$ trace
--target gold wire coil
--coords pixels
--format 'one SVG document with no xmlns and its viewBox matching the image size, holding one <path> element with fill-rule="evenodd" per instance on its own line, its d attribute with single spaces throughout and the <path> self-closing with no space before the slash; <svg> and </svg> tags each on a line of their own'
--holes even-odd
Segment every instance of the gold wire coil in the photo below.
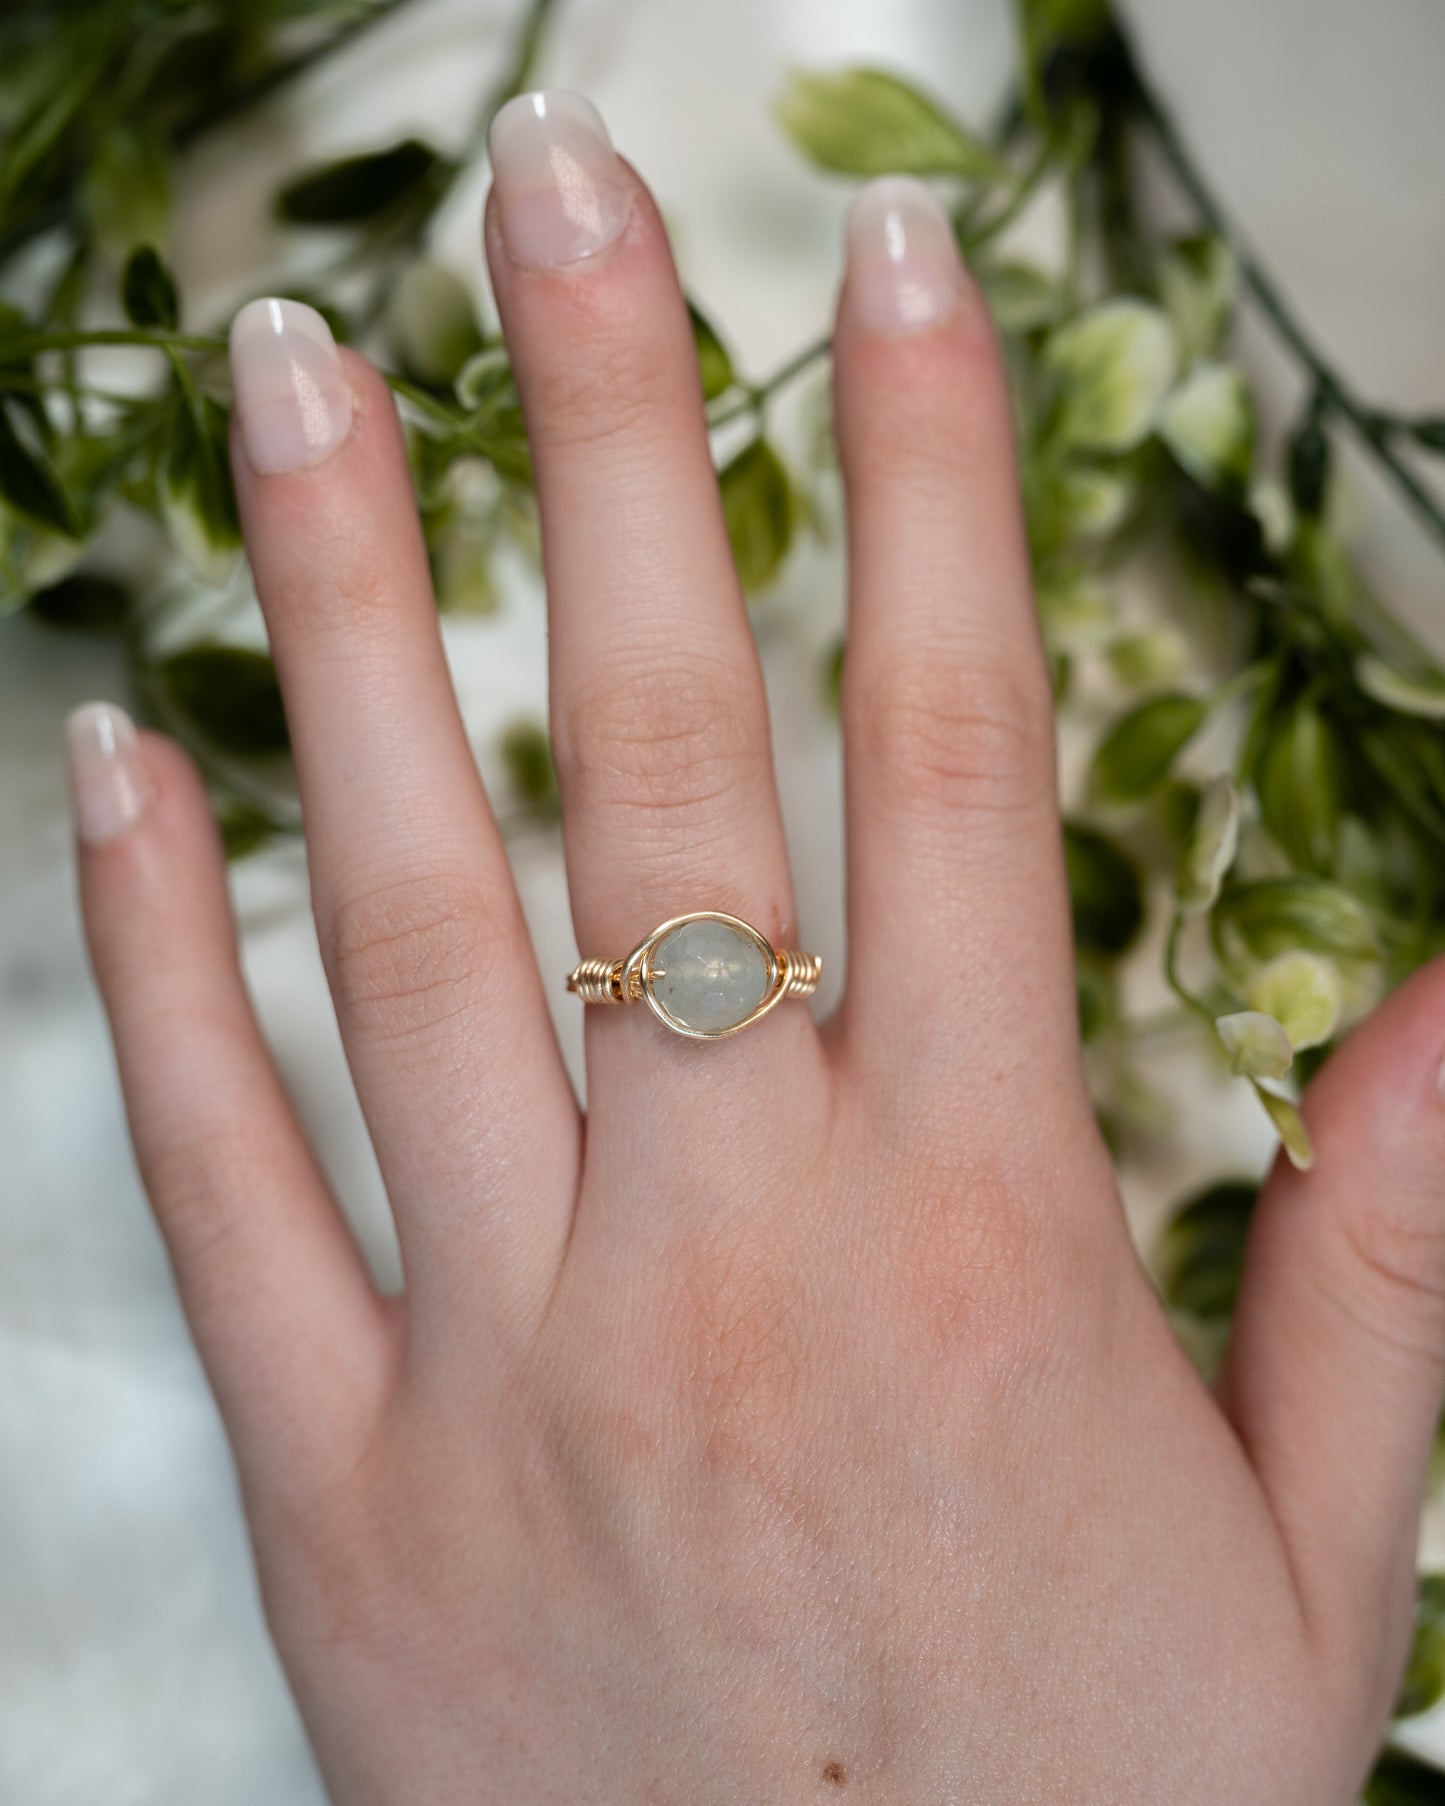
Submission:
<svg viewBox="0 0 1445 1806">
<path fill-rule="evenodd" d="M 823 962 L 821 956 L 796 950 L 781 949 L 775 954 L 783 975 L 783 995 L 790 997 L 808 997 L 816 990 L 820 980 Z"/>
<path fill-rule="evenodd" d="M 567 978 L 567 989 L 579 996 L 584 1003 L 622 1003 L 621 978 L 624 961 L 601 958 L 589 958 L 580 962 Z"/>
</svg>

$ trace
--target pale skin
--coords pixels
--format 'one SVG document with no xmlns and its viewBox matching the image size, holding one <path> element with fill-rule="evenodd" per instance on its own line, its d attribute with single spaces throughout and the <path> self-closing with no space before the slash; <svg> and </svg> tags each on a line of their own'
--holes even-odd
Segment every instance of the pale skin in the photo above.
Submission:
<svg viewBox="0 0 1445 1806">
<path fill-rule="evenodd" d="M 233 446 L 247 542 L 284 690 L 304 805 L 318 934 L 353 1074 L 394 1210 L 406 1275 L 400 1296 L 377 1293 L 267 1056 L 239 974 L 223 863 L 202 786 L 174 743 L 141 737 L 146 805 L 125 831 L 81 847 L 83 904 L 142 1171 L 234 1449 L 268 1617 L 332 1798 L 342 1806 L 775 1805 L 842 1798 L 904 1806 L 1127 1802 L 1347 1806 L 1381 1738 L 1407 1649 L 1417 1515 L 1445 1359 L 1445 968 L 1427 968 L 1354 1033 L 1307 1094 L 1315 1169 L 1276 1168 L 1260 1204 L 1231 1354 L 1211 1392 L 1180 1353 L 1132 1244 L 1081 1074 L 1049 697 L 1021 532 L 1006 390 L 984 305 L 960 273 L 955 305 L 906 331 L 863 320 L 854 266 L 838 308 L 835 409 L 849 508 L 849 649 L 845 673 L 848 953 L 844 1002 L 821 1026 L 798 1001 L 716 1045 L 670 1036 L 644 1009 L 589 1009 L 585 1120 L 558 1052 L 508 865 L 451 693 L 394 405 L 363 358 L 342 354 L 355 415 L 340 442 L 302 469 L 264 471 Z M 720 516 L 688 323 L 658 212 L 636 174 L 622 166 L 623 229 L 597 254 L 557 268 L 517 260 L 493 195 L 485 244 L 535 455 L 550 614 L 551 702 L 578 947 L 617 954 L 681 910 L 729 910 L 785 946 L 810 944 L 795 916 L 756 652 Z"/>
</svg>

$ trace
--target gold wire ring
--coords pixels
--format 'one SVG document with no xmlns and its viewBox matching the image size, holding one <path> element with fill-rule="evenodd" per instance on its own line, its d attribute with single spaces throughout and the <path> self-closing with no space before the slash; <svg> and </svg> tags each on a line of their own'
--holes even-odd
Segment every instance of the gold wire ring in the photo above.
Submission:
<svg viewBox="0 0 1445 1806">
<path fill-rule="evenodd" d="M 644 1002 L 666 1027 L 689 1038 L 709 1040 L 727 1037 L 759 1020 L 785 998 L 806 998 L 816 990 L 823 966 L 819 955 L 774 947 L 761 932 L 740 918 L 720 912 L 698 911 L 663 921 L 623 959 L 584 958 L 569 975 L 566 986 L 585 1003 L 624 1004 Z"/>
</svg>

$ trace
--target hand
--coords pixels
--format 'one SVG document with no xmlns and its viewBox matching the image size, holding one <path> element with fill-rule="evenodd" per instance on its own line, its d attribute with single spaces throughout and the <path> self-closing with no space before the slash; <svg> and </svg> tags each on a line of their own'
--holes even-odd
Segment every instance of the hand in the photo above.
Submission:
<svg viewBox="0 0 1445 1806">
<path fill-rule="evenodd" d="M 1443 1381 L 1445 968 L 1407 984 L 1328 1066 L 1306 1100 L 1317 1167 L 1274 1174 L 1258 1210 L 1231 1359 L 1213 1397 L 1185 1363 L 1135 1255 L 1081 1078 L 1048 685 L 1029 594 L 1003 379 L 986 315 L 937 208 L 913 183 L 881 183 L 856 203 L 836 341 L 836 418 L 849 496 L 852 599 L 846 675 L 849 968 L 845 1003 L 820 1031 L 795 1000 L 740 1036 L 705 1045 L 672 1036 L 643 1009 L 588 1009 L 586 1133 L 555 1045 L 522 916 L 449 686 L 399 428 L 385 385 L 297 303 L 256 303 L 233 333 L 239 501 L 291 722 L 321 945 L 354 1077 L 397 1216 L 406 1292 L 378 1297 L 266 1057 L 238 972 L 222 862 L 198 778 L 173 744 L 92 710 L 73 729 L 85 914 L 143 1171 L 235 1450 L 269 1619 L 337 1802 L 769 1806 L 842 1797 L 908 1806 L 1069 1801 L 1321 1806 L 1353 1799 L 1393 1701 L 1410 1617 L 1415 1518 Z M 688 322 L 654 203 L 580 99 L 526 97 L 497 120 L 486 245 L 535 454 L 551 615 L 552 710 L 575 929 L 583 953 L 622 954 L 664 917 L 702 907 L 739 913 L 780 945 L 800 945 L 771 766 L 764 689 L 718 506 Z"/>
</svg>

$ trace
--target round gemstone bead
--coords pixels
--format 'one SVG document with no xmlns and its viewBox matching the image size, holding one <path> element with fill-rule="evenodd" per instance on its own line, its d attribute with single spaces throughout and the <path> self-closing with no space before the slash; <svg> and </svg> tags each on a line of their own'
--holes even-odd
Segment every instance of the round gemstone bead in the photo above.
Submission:
<svg viewBox="0 0 1445 1806">
<path fill-rule="evenodd" d="M 666 934 L 655 946 L 650 962 L 652 994 L 669 1019 L 685 1029 L 709 1034 L 736 1027 L 746 1021 L 764 1000 L 770 988 L 770 963 L 758 943 L 749 935 L 725 923 L 706 919 L 684 924 Z"/>
</svg>

